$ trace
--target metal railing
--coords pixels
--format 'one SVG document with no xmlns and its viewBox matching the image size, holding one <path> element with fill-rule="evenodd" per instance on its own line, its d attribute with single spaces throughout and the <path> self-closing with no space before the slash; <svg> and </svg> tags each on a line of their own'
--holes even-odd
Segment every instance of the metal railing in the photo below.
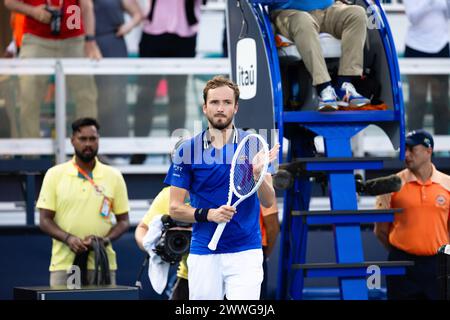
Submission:
<svg viewBox="0 0 450 320">
<path fill-rule="evenodd" d="M 230 74 L 230 64 L 228 59 L 197 59 L 193 58 L 177 59 L 158 59 L 103 59 L 98 61 L 83 59 L 0 59 L 0 75 L 55 75 L 55 139 L 7 139 L 0 139 L 0 154 L 18 154 L 25 149 L 20 146 L 24 146 L 28 153 L 35 149 L 37 154 L 45 154 L 49 151 L 48 146 L 53 145 L 57 163 L 65 162 L 70 145 L 66 138 L 66 76 L 71 75 L 177 75 L 207 75 Z M 128 138 L 130 143 L 122 144 L 117 144 L 114 138 L 109 144 L 107 140 L 101 143 L 111 147 L 107 150 L 110 154 L 123 153 L 130 153 L 138 151 L 153 153 L 156 145 L 165 145 L 164 153 L 174 144 L 158 138 L 158 144 L 154 139 L 150 138 Z M 121 149 L 126 146 L 126 150 Z"/>
<path fill-rule="evenodd" d="M 228 59 L 197 59 L 103 59 L 99 61 L 94 61 L 86 59 L 32 59 L 28 60 L 14 59 L 0 59 L 0 75 L 25 75 L 29 74 L 42 75 L 55 75 L 55 122 L 56 130 L 55 139 L 46 138 L 38 139 L 0 139 L 0 154 L 55 154 L 58 163 L 64 162 L 72 149 L 66 135 L 66 96 L 65 79 L 67 75 L 158 75 L 162 74 L 171 75 L 180 74 L 203 75 L 230 74 L 230 63 Z M 102 138 L 102 152 L 110 154 L 132 154 L 136 152 L 147 153 L 167 153 L 175 142 L 169 138 L 158 137 L 138 138 L 131 137 L 127 138 Z M 399 59 L 401 75 L 418 74 L 450 74 L 450 59 Z M 375 152 L 380 146 L 374 137 L 374 143 L 363 142 L 363 152 Z M 450 150 L 450 143 L 446 140 L 443 149 Z"/>
</svg>

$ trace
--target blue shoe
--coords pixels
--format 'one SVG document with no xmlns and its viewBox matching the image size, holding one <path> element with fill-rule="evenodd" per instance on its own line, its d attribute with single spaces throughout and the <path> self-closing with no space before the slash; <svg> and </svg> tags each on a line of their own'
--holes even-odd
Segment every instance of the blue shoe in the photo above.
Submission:
<svg viewBox="0 0 450 320">
<path fill-rule="evenodd" d="M 337 90 L 337 94 L 339 97 L 338 105 L 344 107 L 361 107 L 370 104 L 371 100 L 361 95 L 357 92 L 355 88 L 352 84 L 348 82 L 344 82 L 341 87 L 341 88 Z"/>
<path fill-rule="evenodd" d="M 318 111 L 337 111 L 338 109 L 337 98 L 338 98 L 334 89 L 330 84 L 329 86 L 328 86 L 320 92 L 319 99 L 319 104 Z"/>
</svg>

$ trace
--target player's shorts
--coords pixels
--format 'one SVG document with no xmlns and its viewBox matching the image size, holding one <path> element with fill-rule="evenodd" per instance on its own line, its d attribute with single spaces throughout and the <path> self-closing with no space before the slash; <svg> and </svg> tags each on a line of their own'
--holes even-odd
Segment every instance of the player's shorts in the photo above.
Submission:
<svg viewBox="0 0 450 320">
<path fill-rule="evenodd" d="M 203 255 L 189 254 L 187 261 L 188 266 L 189 300 L 223 300 L 225 295 L 228 300 L 258 300 L 260 297 L 260 289 L 263 278 L 263 254 L 262 249 L 253 249 L 235 253 L 215 254 Z"/>
</svg>

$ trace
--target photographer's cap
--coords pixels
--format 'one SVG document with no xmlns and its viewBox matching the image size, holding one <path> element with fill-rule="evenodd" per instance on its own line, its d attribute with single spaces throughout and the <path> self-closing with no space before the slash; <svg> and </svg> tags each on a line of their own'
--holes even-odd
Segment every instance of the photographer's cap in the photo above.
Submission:
<svg viewBox="0 0 450 320">
<path fill-rule="evenodd" d="M 428 148 L 434 148 L 434 141 L 432 135 L 428 132 L 422 129 L 418 130 L 416 130 L 409 132 L 406 136 L 406 141 L 405 139 L 406 146 L 413 147 L 417 145 L 422 145 Z"/>
</svg>

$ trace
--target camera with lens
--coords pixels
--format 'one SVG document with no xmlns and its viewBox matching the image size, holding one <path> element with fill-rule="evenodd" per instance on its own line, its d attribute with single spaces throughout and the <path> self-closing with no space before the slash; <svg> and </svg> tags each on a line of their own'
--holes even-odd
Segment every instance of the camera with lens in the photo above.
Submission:
<svg viewBox="0 0 450 320">
<path fill-rule="evenodd" d="M 61 9 L 57 8 L 51 7 L 47 5 L 46 8 L 47 11 L 50 12 L 51 16 L 50 26 L 52 35 L 59 35 L 61 31 L 62 11 Z"/>
<path fill-rule="evenodd" d="M 192 230 L 191 232 L 191 224 L 173 220 L 169 215 L 163 215 L 161 219 L 163 226 L 161 237 L 156 244 L 154 249 L 155 253 L 159 255 L 163 261 L 169 262 L 171 265 L 181 261 L 183 255 L 189 253 Z"/>
</svg>

